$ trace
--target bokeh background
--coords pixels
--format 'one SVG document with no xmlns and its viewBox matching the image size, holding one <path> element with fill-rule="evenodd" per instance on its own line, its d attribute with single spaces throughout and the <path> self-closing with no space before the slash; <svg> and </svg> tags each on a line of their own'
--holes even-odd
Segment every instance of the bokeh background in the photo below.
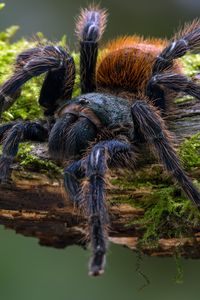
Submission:
<svg viewBox="0 0 200 300">
<path fill-rule="evenodd" d="M 42 31 L 46 36 L 52 40 L 58 39 L 64 34 L 66 34 L 72 47 L 74 40 L 74 27 L 75 17 L 78 13 L 80 8 L 85 6 L 89 3 L 100 3 L 102 7 L 107 7 L 110 16 L 107 29 L 104 36 L 104 40 L 124 34 L 128 34 L 139 33 L 145 36 L 170 36 L 174 31 L 178 27 L 186 21 L 199 17 L 200 11 L 200 0 L 121 0 L 73 0 L 12 0 L 1 1 L 6 3 L 6 7 L 1 14 L 0 21 L 0 26 L 3 28 L 10 25 L 20 25 L 21 28 L 16 37 L 23 36 L 31 36 L 38 31 Z"/>
<path fill-rule="evenodd" d="M 38 246 L 37 240 L 20 236 L 11 231 L 0 227 L 0 300 L 51 300 L 55 299 L 62 300 L 66 299 L 73 300 L 103 300 L 120 299 L 127 300 L 131 299 L 144 300 L 158 299 L 167 300 L 187 299 L 198 300 L 200 293 L 200 261 L 187 260 L 181 259 L 177 261 L 173 258 L 156 258 L 142 257 L 142 259 L 136 254 L 127 249 L 111 245 L 108 256 L 108 260 L 106 273 L 103 277 L 94 279 L 87 276 L 87 263 L 89 256 L 89 252 L 73 246 L 63 250 L 54 249 Z M 101 0 L 101 6 L 108 8 L 110 16 L 104 40 L 125 34 L 139 33 L 145 36 L 170 37 L 176 28 L 185 22 L 200 16 L 200 0 L 135 0 L 109 1 Z M 80 7 L 87 5 L 90 1 L 46 0 L 17 0 L 13 1 L 7 0 L 5 9 L 0 12 L 0 26 L 2 30 L 11 25 L 19 25 L 20 29 L 15 38 L 16 39 L 22 36 L 31 37 L 40 30 L 51 40 L 58 40 L 66 33 L 70 46 L 73 50 L 75 46 L 74 26 L 75 17 L 78 13 Z M 146 281 L 144 277 L 147 277 L 150 282 L 145 288 Z M 141 270 L 137 269 L 139 264 Z"/>
</svg>

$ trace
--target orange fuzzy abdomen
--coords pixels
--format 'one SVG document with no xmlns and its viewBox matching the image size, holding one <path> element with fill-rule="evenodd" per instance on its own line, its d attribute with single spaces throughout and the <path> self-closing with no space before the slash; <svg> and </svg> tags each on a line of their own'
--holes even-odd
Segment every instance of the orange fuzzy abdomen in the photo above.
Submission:
<svg viewBox="0 0 200 300">
<path fill-rule="evenodd" d="M 147 83 L 151 76 L 153 64 L 154 64 L 156 57 L 162 50 L 166 44 L 166 41 L 160 40 L 144 40 L 141 38 L 136 36 L 132 37 L 121 38 L 114 41 L 107 45 L 103 51 L 98 63 L 96 76 L 97 80 L 97 87 L 100 89 L 116 90 L 116 92 L 123 91 L 134 93 L 135 95 L 139 94 L 144 93 Z"/>
</svg>

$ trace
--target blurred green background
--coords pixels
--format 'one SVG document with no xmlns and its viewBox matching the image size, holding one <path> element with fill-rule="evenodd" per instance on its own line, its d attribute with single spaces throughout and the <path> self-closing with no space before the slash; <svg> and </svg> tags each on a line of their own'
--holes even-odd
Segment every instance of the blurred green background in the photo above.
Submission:
<svg viewBox="0 0 200 300">
<path fill-rule="evenodd" d="M 198 300 L 200 293 L 200 261 L 186 260 L 181 259 L 179 262 L 184 272 L 183 284 L 177 284 L 175 278 L 179 269 L 174 258 L 150 258 L 144 257 L 141 262 L 142 273 L 150 279 L 150 284 L 140 291 L 146 281 L 137 270 L 138 258 L 137 254 L 118 246 L 110 246 L 106 274 L 100 278 L 91 278 L 87 276 L 87 264 L 90 253 L 77 247 L 72 247 L 62 250 L 40 247 L 35 239 L 22 237 L 11 231 L 0 228 L 0 299 L 5 300 L 51 300 L 55 299 L 62 300 L 66 299 L 75 300 L 81 299 L 86 300 L 134 299 L 141 300 L 160 299 L 165 300 L 186 299 Z M 179 25 L 200 15 L 200 0 L 194 0 L 139 0 L 133 1 L 127 0 L 119 1 L 101 0 L 101 6 L 108 8 L 110 16 L 104 40 L 124 34 L 140 33 L 146 36 L 152 36 L 169 37 Z M 80 6 L 84 6 L 90 1 L 38 0 L 31 1 L 23 0 L 7 0 L 5 9 L 0 14 L 0 26 L 1 30 L 11 25 L 20 25 L 20 29 L 15 38 L 23 36 L 30 37 L 40 30 L 51 40 L 58 40 L 63 34 L 67 35 L 71 49 L 74 49 L 75 38 L 74 33 L 74 22 Z"/>
<path fill-rule="evenodd" d="M 109 13 L 109 20 L 108 25 L 104 39 L 116 37 L 117 35 L 139 33 L 148 36 L 168 36 L 173 33 L 175 29 L 185 22 L 199 16 L 200 12 L 200 0 L 141 0 L 103 0 L 99 1 L 91 0 L 55 0 L 34 0 L 29 1 L 25 0 L 1 0 L 6 3 L 6 7 L 1 14 L 0 23 L 0 27 L 3 28 L 10 25 L 20 25 L 21 28 L 17 36 L 31 36 L 38 31 L 42 31 L 47 36 L 51 39 L 58 39 L 64 34 L 66 34 L 72 46 L 74 41 L 74 23 L 80 7 L 84 7 L 89 3 L 94 2 L 101 3 L 101 6 L 107 8 Z"/>
<path fill-rule="evenodd" d="M 136 270 L 138 263 L 138 256 L 129 250 L 118 246 L 111 246 L 108 253 L 106 273 L 102 277 L 96 278 L 87 277 L 87 264 L 89 256 L 89 252 L 75 246 L 60 250 L 39 246 L 36 239 L 23 237 L 16 234 L 9 230 L 0 229 L 0 299 L 5 300 L 67 300 L 65 299 L 74 300 L 128 300 L 132 299 L 143 300 L 184 300 L 188 299 L 195 300 L 199 299 L 200 289 L 199 281 L 200 267 L 200 262 L 192 260 L 180 260 L 181 267 L 184 271 L 184 281 L 181 285 L 175 282 L 175 278 L 178 274 L 175 259 L 171 258 L 155 258 L 143 257 L 140 266 L 142 275 Z M 147 276 L 150 283 L 145 287 L 146 281 L 142 276 Z"/>
</svg>

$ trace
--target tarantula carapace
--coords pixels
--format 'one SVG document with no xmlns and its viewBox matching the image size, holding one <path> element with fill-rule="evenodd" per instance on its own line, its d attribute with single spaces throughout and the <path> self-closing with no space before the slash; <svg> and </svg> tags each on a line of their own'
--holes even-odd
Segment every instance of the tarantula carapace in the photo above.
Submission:
<svg viewBox="0 0 200 300">
<path fill-rule="evenodd" d="M 75 67 L 73 59 L 67 51 L 61 47 L 52 45 L 42 46 L 25 51 L 17 57 L 14 72 L 11 78 L 0 87 L 0 111 L 3 112 L 11 106 L 19 94 L 20 87 L 28 80 L 43 73 L 47 72 L 40 94 L 39 104 L 43 107 L 47 122 L 41 123 L 27 121 L 4 124 L 0 125 L 0 134 L 3 145 L 3 151 L 0 161 L 0 177 L 2 181 L 8 179 L 10 166 L 18 150 L 19 143 L 25 140 L 38 141 L 44 141 L 49 140 L 49 151 L 52 157 L 68 164 L 64 171 L 64 185 L 71 201 L 84 208 L 87 219 L 93 255 L 89 267 L 90 274 L 95 276 L 103 273 L 107 246 L 109 217 L 106 206 L 105 191 L 106 187 L 105 178 L 108 169 L 112 167 L 119 168 L 124 167 L 132 169 L 139 154 L 141 145 L 146 143 L 165 168 L 179 184 L 187 195 L 196 205 L 200 207 L 200 193 L 194 186 L 183 170 L 172 144 L 170 135 L 161 116 L 166 113 L 170 102 L 180 92 L 188 94 L 200 99 L 200 87 L 182 73 L 180 63 L 175 60 L 181 57 L 186 53 L 200 48 L 200 22 L 197 20 L 186 26 L 170 41 L 158 39 L 146 39 L 136 36 L 118 38 L 106 45 L 98 58 L 98 45 L 106 24 L 107 12 L 94 5 L 82 10 L 76 24 L 76 31 L 80 44 L 80 61 L 81 95 L 71 100 L 75 77 Z"/>
</svg>

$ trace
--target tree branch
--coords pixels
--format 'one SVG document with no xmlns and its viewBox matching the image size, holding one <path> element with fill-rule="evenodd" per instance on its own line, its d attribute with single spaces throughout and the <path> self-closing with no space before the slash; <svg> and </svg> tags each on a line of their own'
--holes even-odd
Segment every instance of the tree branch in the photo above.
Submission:
<svg viewBox="0 0 200 300">
<path fill-rule="evenodd" d="M 87 234 L 87 223 L 81 212 L 73 206 L 67 198 L 63 188 L 62 177 L 52 179 L 46 175 L 28 170 L 22 170 L 17 168 L 13 170 L 12 183 L 7 185 L 0 185 L 0 224 L 12 229 L 21 234 L 38 238 L 41 245 L 63 248 L 69 245 L 78 244 L 76 245 L 86 246 L 87 242 L 86 238 Z M 146 186 L 139 187 L 134 185 L 128 186 L 127 181 L 123 181 L 124 186 L 121 185 L 122 175 L 118 174 L 112 174 L 111 178 L 112 185 L 108 190 L 108 204 L 111 223 L 110 240 L 115 243 L 127 246 L 131 249 L 135 250 L 145 231 L 145 225 L 137 221 L 145 215 L 145 208 L 135 206 L 131 203 L 131 199 L 134 199 L 134 204 L 140 203 L 142 198 L 152 194 L 152 187 Z M 177 250 L 182 256 L 195 258 L 200 257 L 200 233 L 197 225 L 190 229 L 191 234 L 180 238 L 174 237 L 170 238 L 159 236 L 157 243 L 153 248 L 150 243 L 144 244 L 139 243 L 139 247 L 145 254 L 156 256 L 164 256 L 173 255 Z M 176 142 L 180 143 L 186 138 L 200 131 L 200 103 L 194 100 L 177 105 L 175 110 L 166 118 L 170 128 L 176 137 Z M 149 177 L 154 176 L 155 170 L 159 166 L 154 163 L 153 167 L 147 167 Z M 167 178 L 164 173 L 159 176 L 166 185 L 170 185 L 168 176 Z M 144 177 L 145 182 L 146 171 L 140 169 L 135 177 Z M 199 175 L 197 167 L 190 175 L 194 177 Z M 41 157 L 41 150 L 36 156 Z M 179 222 L 185 223 L 185 219 Z M 120 201 L 124 199 L 129 201 Z"/>
</svg>

